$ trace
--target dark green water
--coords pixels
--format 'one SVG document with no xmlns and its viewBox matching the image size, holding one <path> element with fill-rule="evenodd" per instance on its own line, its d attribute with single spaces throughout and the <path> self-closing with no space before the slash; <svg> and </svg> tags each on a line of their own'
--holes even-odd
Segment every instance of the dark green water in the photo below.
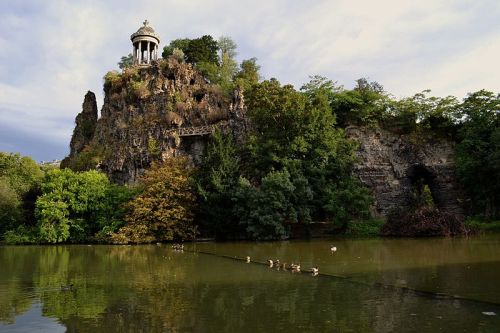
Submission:
<svg viewBox="0 0 500 333">
<path fill-rule="evenodd" d="M 184 253 L 175 252 L 168 246 L 66 246 L 0 247 L 0 332 L 275 332 L 279 331 L 322 332 L 500 332 L 500 235 L 466 239 L 374 240 L 339 240 L 262 243 L 210 243 L 188 244 Z M 267 258 L 279 258 L 283 263 L 299 262 L 304 270 L 318 264 L 321 275 L 314 277 L 306 273 L 293 273 L 235 259 L 247 256 L 258 262 L 265 262 Z M 60 286 L 74 283 L 73 289 L 64 292 Z M 330 250 L 331 243 L 339 249 L 334 254 Z"/>
</svg>

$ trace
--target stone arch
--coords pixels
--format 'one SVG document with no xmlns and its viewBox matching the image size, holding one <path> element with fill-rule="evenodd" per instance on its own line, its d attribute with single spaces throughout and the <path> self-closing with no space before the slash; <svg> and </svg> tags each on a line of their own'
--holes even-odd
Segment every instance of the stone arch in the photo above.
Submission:
<svg viewBox="0 0 500 333">
<path fill-rule="evenodd" d="M 463 194 L 455 174 L 455 151 L 453 142 L 441 138 L 434 138 L 430 140 L 422 140 L 418 145 L 414 144 L 410 138 L 380 129 L 373 129 L 351 126 L 345 129 L 347 136 L 360 142 L 358 153 L 361 161 L 355 166 L 354 173 L 366 186 L 371 189 L 374 199 L 373 213 L 377 216 L 386 217 L 393 212 L 410 208 L 411 204 L 411 196 L 418 179 L 428 184 L 435 206 L 444 212 L 462 215 Z"/>
<path fill-rule="evenodd" d="M 436 207 L 440 208 L 441 204 L 441 198 L 440 191 L 438 175 L 430 168 L 422 164 L 416 164 L 411 166 L 410 166 L 407 172 L 407 176 L 410 186 L 410 193 L 415 194 L 420 197 L 423 195 L 423 191 L 425 186 L 429 188 L 433 203 Z M 414 201 L 415 199 L 410 196 L 409 201 Z M 411 204 L 413 202 L 408 202 Z"/>
</svg>

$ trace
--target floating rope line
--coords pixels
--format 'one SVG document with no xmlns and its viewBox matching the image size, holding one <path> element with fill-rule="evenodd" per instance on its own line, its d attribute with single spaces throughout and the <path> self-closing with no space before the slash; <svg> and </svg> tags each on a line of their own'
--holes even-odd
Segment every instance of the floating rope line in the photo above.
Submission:
<svg viewBox="0 0 500 333">
<path fill-rule="evenodd" d="M 372 283 L 356 280 L 348 276 L 333 274 L 318 273 L 312 278 L 322 278 L 339 279 L 354 284 L 379 289 L 389 290 L 395 292 L 411 294 L 422 297 L 440 300 L 446 300 L 453 301 L 455 300 L 471 302 L 479 304 L 488 305 L 500 306 L 500 303 L 490 301 L 464 297 L 459 295 L 452 295 L 444 293 L 421 290 L 409 287 L 405 287 L 379 282 Z M 235 256 L 224 255 L 210 252 L 191 250 L 184 250 L 187 252 L 203 254 L 238 261 L 242 261 L 246 263 L 251 263 L 270 267 L 267 262 L 252 259 L 250 262 L 246 262 L 246 258 L 242 258 Z M 283 270 L 279 269 L 280 271 L 289 272 L 296 274 L 304 274 L 312 275 L 312 271 L 304 271 L 302 270 L 294 272 L 290 269 Z M 274 266 L 269 268 L 275 268 Z"/>
</svg>

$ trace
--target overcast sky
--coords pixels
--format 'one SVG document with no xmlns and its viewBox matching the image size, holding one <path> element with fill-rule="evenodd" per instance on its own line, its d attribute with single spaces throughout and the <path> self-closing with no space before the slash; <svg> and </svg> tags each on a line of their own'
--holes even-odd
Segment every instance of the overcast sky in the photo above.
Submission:
<svg viewBox="0 0 500 333">
<path fill-rule="evenodd" d="M 500 0 L 443 1 L 435 0 L 391 0 L 365 1 L 347 0 L 297 1 L 253 0 L 245 1 L 223 0 L 132 0 L 101 1 L 67 0 L 1 0 L 0 5 L 0 151 L 19 152 L 39 160 L 60 159 L 66 155 L 75 117 L 80 111 L 85 93 L 91 89 L 98 97 L 98 108 L 102 106 L 102 78 L 107 71 L 116 68 L 120 57 L 131 52 L 130 35 L 138 29 L 146 17 L 162 39 L 161 48 L 172 39 L 186 37 L 194 38 L 206 34 L 216 37 L 223 35 L 232 37 L 238 45 L 238 60 L 257 56 L 264 78 L 276 77 L 283 83 L 293 83 L 298 89 L 313 74 L 323 75 L 350 89 L 357 78 L 366 77 L 381 83 L 387 91 L 398 97 L 408 96 L 429 88 L 435 96 L 453 95 L 462 98 L 469 92 L 485 89 L 500 93 Z"/>
</svg>

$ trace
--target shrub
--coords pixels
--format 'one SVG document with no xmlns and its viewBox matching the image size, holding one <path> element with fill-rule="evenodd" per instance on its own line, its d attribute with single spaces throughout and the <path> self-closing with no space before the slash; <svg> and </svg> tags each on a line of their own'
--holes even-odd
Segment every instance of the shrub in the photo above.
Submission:
<svg viewBox="0 0 500 333">
<path fill-rule="evenodd" d="M 345 235 L 349 236 L 360 237 L 371 237 L 380 235 L 381 230 L 385 222 L 380 219 L 368 219 L 370 220 L 351 222 L 348 226 Z"/>
<path fill-rule="evenodd" d="M 465 224 L 467 228 L 487 232 L 500 232 L 500 221 L 489 221 L 474 219 L 470 219 L 465 221 Z"/>
<path fill-rule="evenodd" d="M 104 79 L 104 88 L 107 92 L 110 88 L 115 88 L 121 84 L 122 78 L 122 74 L 115 70 L 113 70 L 105 74 Z"/>
<path fill-rule="evenodd" d="M 10 230 L 5 233 L 4 238 L 5 242 L 10 245 L 23 244 L 30 244 L 37 243 L 38 239 L 37 230 L 34 228 L 25 227 L 24 225 L 20 225 L 17 229 Z"/>
<path fill-rule="evenodd" d="M 240 223 L 244 226 L 249 237 L 256 240 L 277 239 L 282 239 L 288 237 L 284 224 L 287 222 L 297 222 L 297 213 L 292 202 L 295 187 L 290 179 L 290 173 L 286 170 L 280 171 L 271 171 L 263 178 L 259 187 L 252 186 L 248 180 L 241 178 L 235 196 L 238 203 L 235 208 L 236 215 L 240 217 Z"/>
<path fill-rule="evenodd" d="M 141 99 L 145 98 L 149 96 L 149 92 L 147 88 L 147 83 L 143 81 L 134 81 L 130 83 L 131 92 L 136 98 Z"/>
</svg>

